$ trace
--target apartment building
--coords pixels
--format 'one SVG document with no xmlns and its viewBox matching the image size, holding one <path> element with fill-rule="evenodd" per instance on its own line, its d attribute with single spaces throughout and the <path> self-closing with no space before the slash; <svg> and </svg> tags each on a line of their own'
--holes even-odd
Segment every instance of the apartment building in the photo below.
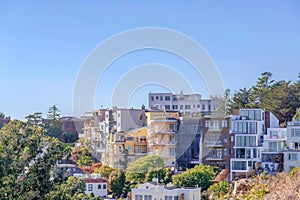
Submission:
<svg viewBox="0 0 300 200">
<path fill-rule="evenodd" d="M 287 123 L 287 142 L 288 148 L 289 150 L 284 152 L 284 171 L 285 171 L 289 172 L 292 168 L 296 167 L 300 167 L 300 118 L 296 118 L 292 121 Z"/>
<path fill-rule="evenodd" d="M 181 92 L 180 94 L 166 93 L 149 93 L 148 97 L 149 107 L 150 110 L 164 110 L 169 111 L 171 110 L 180 112 L 183 116 L 187 116 L 191 117 L 208 115 L 210 114 L 217 109 L 219 101 L 219 99 L 215 97 L 216 98 L 206 99 L 202 99 L 200 94 L 184 94 Z"/>
<path fill-rule="evenodd" d="M 109 165 L 114 168 L 123 169 L 125 169 L 127 165 L 139 158 L 143 156 L 147 155 L 148 145 L 148 129 L 145 127 L 123 132 L 121 132 L 113 134 L 110 135 L 109 152 L 109 160 L 108 165 Z"/>
<path fill-rule="evenodd" d="M 233 153 L 234 138 L 230 134 L 230 129 L 231 119 L 230 117 L 226 117 L 220 113 L 210 116 L 212 117 L 202 117 L 202 128 L 201 149 L 201 153 L 202 163 L 205 164 L 219 167 L 223 169 L 229 169 L 230 163 L 230 158 L 233 158 L 234 154 Z"/>
<path fill-rule="evenodd" d="M 234 158 L 230 158 L 230 181 L 235 177 L 242 176 L 246 176 L 255 174 L 255 170 L 257 167 L 257 163 L 261 163 L 261 152 L 263 148 L 263 137 L 266 132 L 266 128 L 274 128 L 270 126 L 276 125 L 276 123 L 278 127 L 279 122 L 273 114 L 269 112 L 265 113 L 264 109 L 240 109 L 240 116 L 233 118 L 230 133 L 234 135 L 235 139 L 234 148 Z"/>
<path fill-rule="evenodd" d="M 145 114 L 147 119 L 148 137 L 149 150 L 148 154 L 154 154 L 158 155 L 163 158 L 166 165 L 170 167 L 175 167 L 176 159 L 176 134 L 178 130 L 178 123 L 179 117 L 178 112 L 172 111 L 146 111 Z"/>
<path fill-rule="evenodd" d="M 281 172 L 283 169 L 283 151 L 287 150 L 287 142 L 286 144 L 287 138 L 287 129 L 285 128 L 267 128 L 267 134 L 263 136 L 264 138 L 263 148 L 261 152 L 261 167 L 266 170 L 270 172 Z"/>
</svg>

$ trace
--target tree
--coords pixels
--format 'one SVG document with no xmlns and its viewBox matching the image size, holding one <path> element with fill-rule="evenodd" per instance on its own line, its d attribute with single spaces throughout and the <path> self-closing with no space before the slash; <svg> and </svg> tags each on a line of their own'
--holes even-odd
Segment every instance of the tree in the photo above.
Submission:
<svg viewBox="0 0 300 200">
<path fill-rule="evenodd" d="M 59 199 L 68 200 L 79 199 L 94 200 L 99 198 L 95 198 L 91 195 L 88 195 L 84 194 L 85 188 L 85 183 L 84 181 L 73 176 L 72 176 L 68 178 L 68 179 L 65 183 L 56 185 L 53 190 L 46 195 L 46 199 L 51 200 L 61 200 Z"/>
<path fill-rule="evenodd" d="M 251 93 L 251 89 L 250 89 L 245 88 L 241 89 L 237 92 L 235 92 L 232 98 L 232 100 L 229 106 L 229 109 L 231 113 L 235 109 L 245 108 L 249 108 L 251 107 L 250 98 Z"/>
<path fill-rule="evenodd" d="M 43 122 L 42 113 L 40 112 L 36 112 L 33 114 L 31 114 L 25 117 L 27 120 L 27 124 L 32 126 L 36 125 L 34 126 L 42 126 Z"/>
<path fill-rule="evenodd" d="M 226 89 L 222 98 L 220 98 L 218 108 L 216 110 L 227 115 L 231 114 L 230 106 L 231 104 L 232 99 L 230 91 L 230 89 Z"/>
<path fill-rule="evenodd" d="M 5 118 L 5 114 L 1 112 L 0 113 L 0 119 L 4 119 Z"/>
<path fill-rule="evenodd" d="M 109 167 L 111 166 L 105 165 L 103 165 L 99 168 L 95 169 L 94 173 L 100 173 L 103 178 L 109 178 L 110 173 L 116 169 Z"/>
<path fill-rule="evenodd" d="M 224 196 L 229 192 L 231 188 L 231 184 L 227 181 L 221 181 L 217 183 L 215 183 L 208 188 L 208 191 L 211 192 L 212 198 L 213 199 L 223 199 Z"/>
<path fill-rule="evenodd" d="M 123 193 L 125 185 L 125 178 L 126 180 L 125 173 L 121 170 L 115 170 L 113 171 L 112 171 L 109 177 L 109 179 L 111 190 L 114 196 L 118 197 Z"/>
<path fill-rule="evenodd" d="M 77 142 L 78 136 L 76 133 L 72 132 L 66 132 L 64 133 L 63 134 L 63 139 L 65 143 L 74 143 L 76 140 Z"/>
<path fill-rule="evenodd" d="M 145 176 L 145 178 L 144 182 L 150 182 L 154 179 L 152 178 L 157 178 L 159 182 L 161 182 L 165 185 L 171 182 L 172 182 L 172 174 L 170 169 L 162 168 L 161 169 L 147 172 Z"/>
<path fill-rule="evenodd" d="M 133 162 L 129 164 L 126 170 L 126 176 L 127 180 L 134 182 L 140 182 L 144 181 L 145 177 L 145 175 L 148 171 L 152 171 L 160 169 L 164 167 L 164 162 L 162 158 L 157 155 L 148 155 L 143 157 L 142 157 Z"/>
<path fill-rule="evenodd" d="M 63 136 L 62 123 L 60 119 L 60 110 L 56 107 L 58 106 L 54 105 L 49 108 L 47 116 L 47 121 L 45 125 L 45 127 L 49 136 L 57 138 L 63 141 Z"/>
<path fill-rule="evenodd" d="M 193 168 L 186 171 L 184 173 L 173 176 L 173 183 L 175 186 L 194 187 L 200 187 L 203 189 L 201 190 L 206 190 L 211 185 L 211 181 L 215 178 L 216 173 L 214 170 L 214 168 L 208 165 L 204 165 L 200 164 L 202 165 L 198 165 Z"/>
</svg>

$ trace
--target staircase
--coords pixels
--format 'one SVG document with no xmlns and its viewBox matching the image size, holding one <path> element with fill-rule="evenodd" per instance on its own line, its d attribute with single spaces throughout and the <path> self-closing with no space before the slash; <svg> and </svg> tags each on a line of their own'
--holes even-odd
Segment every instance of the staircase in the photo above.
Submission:
<svg viewBox="0 0 300 200">
<path fill-rule="evenodd" d="M 213 181 L 213 182 L 217 182 L 222 181 L 227 179 L 229 173 L 229 169 L 223 169 L 216 177 Z"/>
</svg>

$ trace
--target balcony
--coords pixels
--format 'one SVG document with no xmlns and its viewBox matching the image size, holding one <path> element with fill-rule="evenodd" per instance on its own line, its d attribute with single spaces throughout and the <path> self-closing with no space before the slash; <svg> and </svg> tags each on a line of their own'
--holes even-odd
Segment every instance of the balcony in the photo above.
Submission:
<svg viewBox="0 0 300 200">
<path fill-rule="evenodd" d="M 205 141 L 205 146 L 210 147 L 223 147 L 223 145 L 224 145 L 222 141 Z"/>
<path fill-rule="evenodd" d="M 205 159 L 208 161 L 222 161 L 223 159 L 223 157 L 221 156 L 207 156 Z"/>
<path fill-rule="evenodd" d="M 146 141 L 137 141 L 136 140 L 135 145 L 141 146 L 139 145 L 143 146 L 147 146 L 148 144 L 148 142 Z"/>
<path fill-rule="evenodd" d="M 177 119 L 172 117 L 155 117 L 151 119 L 150 122 L 171 122 L 176 123 L 177 121 Z"/>
<path fill-rule="evenodd" d="M 162 130 L 154 131 L 151 129 L 150 132 L 150 134 L 175 134 L 177 131 L 173 129 Z"/>
<path fill-rule="evenodd" d="M 252 171 L 253 169 L 253 163 L 251 159 L 231 159 L 231 167 L 232 171 Z"/>
</svg>

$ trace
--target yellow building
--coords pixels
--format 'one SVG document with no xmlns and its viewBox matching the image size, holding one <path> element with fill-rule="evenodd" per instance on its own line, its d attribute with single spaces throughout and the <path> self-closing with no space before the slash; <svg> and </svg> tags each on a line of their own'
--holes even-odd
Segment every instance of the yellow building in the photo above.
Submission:
<svg viewBox="0 0 300 200">
<path fill-rule="evenodd" d="M 154 154 L 158 155 L 164 159 L 165 165 L 171 167 L 175 166 L 176 158 L 176 135 L 178 127 L 178 121 L 179 117 L 178 112 L 172 111 L 149 111 L 145 113 L 147 118 L 149 151 L 148 154 Z"/>
<path fill-rule="evenodd" d="M 109 162 L 108 164 L 112 167 L 122 169 L 126 168 L 126 166 L 130 163 L 143 156 L 147 155 L 148 139 L 147 140 L 148 131 L 146 127 L 144 127 L 125 132 L 121 132 L 113 134 L 110 134 L 109 151 Z"/>
</svg>

